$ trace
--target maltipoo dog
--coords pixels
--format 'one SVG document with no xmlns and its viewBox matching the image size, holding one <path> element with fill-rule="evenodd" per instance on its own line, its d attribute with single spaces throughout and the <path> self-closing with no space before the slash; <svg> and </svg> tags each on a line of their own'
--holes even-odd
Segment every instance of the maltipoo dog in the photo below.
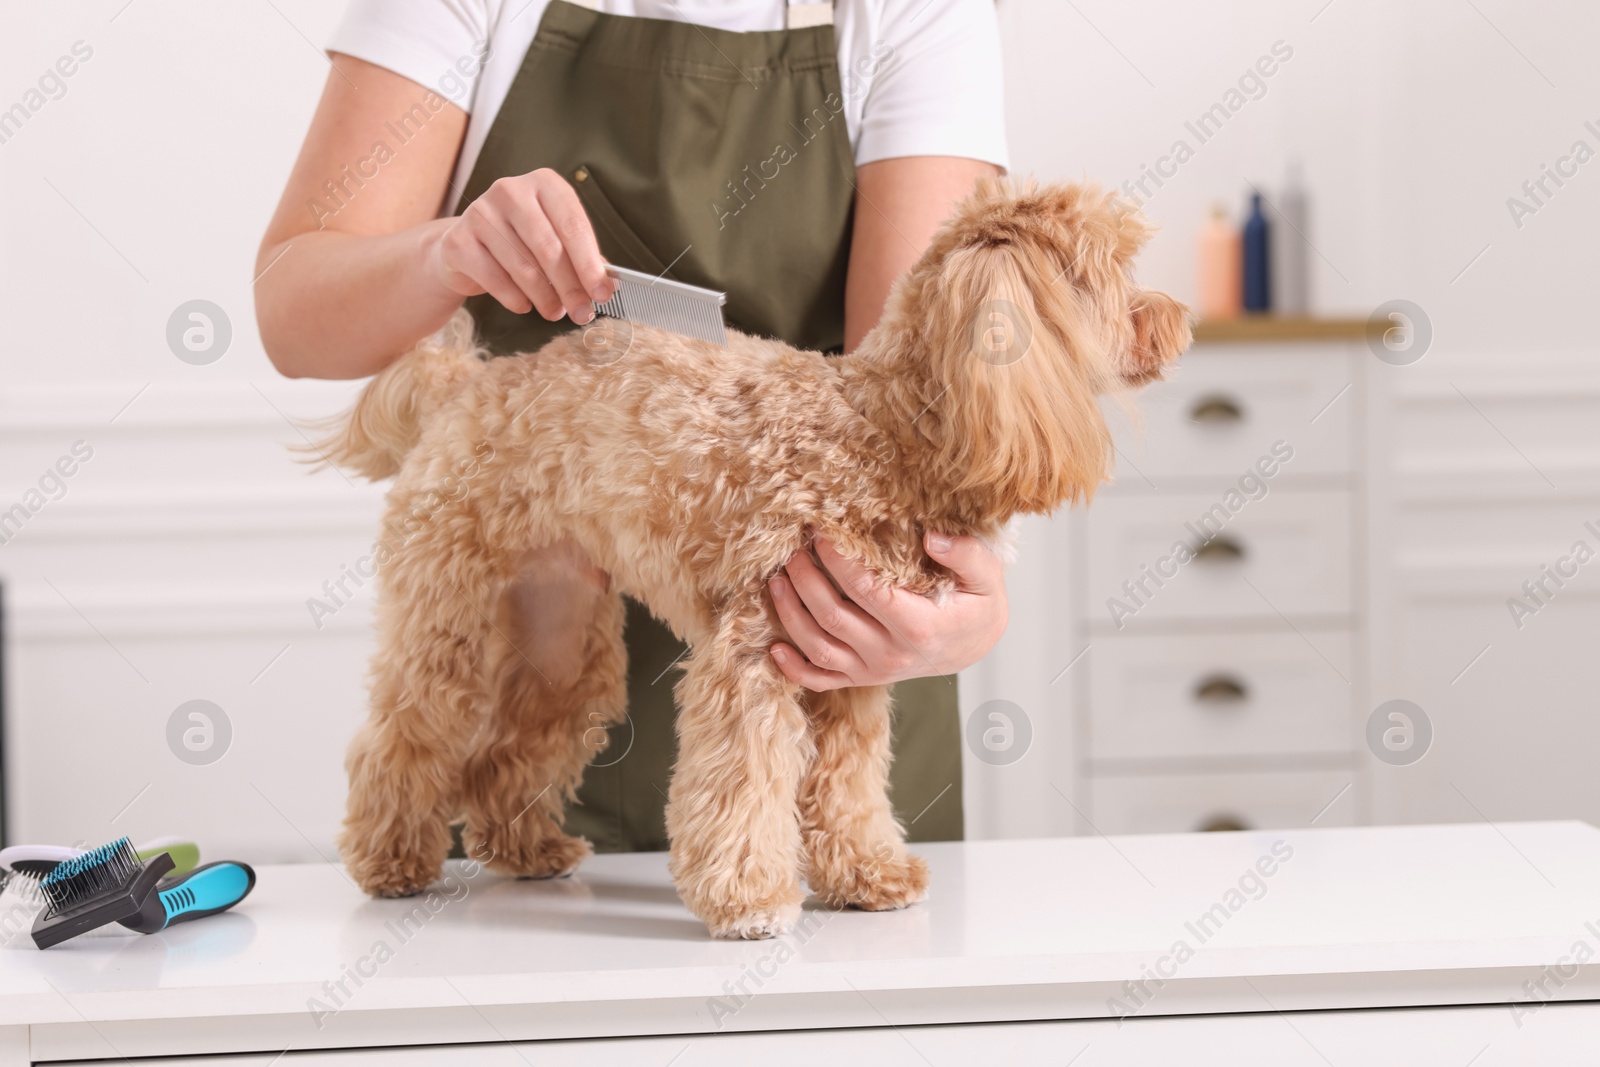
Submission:
<svg viewBox="0 0 1600 1067">
<path fill-rule="evenodd" d="M 468 852 L 518 877 L 565 876 L 591 853 L 588 841 L 562 833 L 562 813 L 625 707 L 624 593 L 639 599 L 690 646 L 676 690 L 679 749 L 667 807 L 671 871 L 684 904 L 718 937 L 769 938 L 797 919 L 805 882 L 827 905 L 892 910 L 925 898 L 927 865 L 907 851 L 887 796 L 891 698 L 882 685 L 812 694 L 784 679 L 768 652 L 783 635 L 766 582 L 817 535 L 888 583 L 939 599 L 953 579 L 922 552 L 925 530 L 997 540 L 1010 518 L 1087 500 L 1106 476 L 1111 442 L 1096 397 L 1158 378 L 1190 342 L 1188 310 L 1166 295 L 1135 285 L 1130 267 L 1150 228 L 1132 208 L 1093 188 L 981 182 L 893 289 L 881 320 L 852 354 L 836 358 L 733 332 L 726 348 L 606 318 L 520 357 L 483 360 L 465 317 L 375 377 L 324 455 L 374 479 L 396 476 L 378 556 L 379 608 L 370 715 L 347 755 L 350 790 L 341 848 L 352 877 L 373 895 L 411 895 L 440 876 L 454 818 L 464 817 Z"/>
</svg>

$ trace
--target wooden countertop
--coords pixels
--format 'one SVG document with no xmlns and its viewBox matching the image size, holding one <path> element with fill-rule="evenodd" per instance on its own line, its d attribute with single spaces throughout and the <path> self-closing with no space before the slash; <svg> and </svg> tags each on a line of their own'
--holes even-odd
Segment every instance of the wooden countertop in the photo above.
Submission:
<svg viewBox="0 0 1600 1067">
<path fill-rule="evenodd" d="M 1313 342 L 1348 342 L 1365 340 L 1368 324 L 1366 319 L 1293 317 L 1266 315 L 1245 315 L 1232 319 L 1202 321 L 1194 328 L 1194 339 L 1197 344 L 1228 343 Z"/>
<path fill-rule="evenodd" d="M 255 893 L 233 912 L 156 934 L 84 937 L 52 950 L 12 949 L 0 953 L 0 1045 L 27 1026 L 35 1059 L 146 1055 L 553 1038 L 977 1022 L 1425 1005 L 1505 1004 L 1527 998 L 1522 984 L 1572 955 L 1574 944 L 1600 945 L 1600 829 L 1574 822 L 1073 838 L 921 846 L 933 873 L 930 902 L 892 914 L 808 910 L 803 933 L 769 942 L 712 942 L 675 897 L 660 854 L 601 856 L 566 881 L 517 882 L 455 866 L 432 898 L 369 900 L 330 865 L 261 867 Z M 1548 987 L 1551 1000 L 1600 999 L 1600 961 L 1576 966 Z"/>
</svg>

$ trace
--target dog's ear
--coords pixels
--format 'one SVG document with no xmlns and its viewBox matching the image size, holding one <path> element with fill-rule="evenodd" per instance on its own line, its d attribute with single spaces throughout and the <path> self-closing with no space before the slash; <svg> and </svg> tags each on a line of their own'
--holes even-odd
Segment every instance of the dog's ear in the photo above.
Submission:
<svg viewBox="0 0 1600 1067">
<path fill-rule="evenodd" d="M 1124 371 L 1124 378 L 1129 385 L 1139 385 L 1161 378 L 1166 370 L 1188 347 L 1192 339 L 1191 317 L 1187 307 L 1166 294 L 1155 290 L 1141 289 L 1129 304 L 1134 338 Z"/>
<path fill-rule="evenodd" d="M 1073 286 L 1054 283 L 1062 271 L 1046 244 L 1001 233 L 998 237 L 956 242 L 928 266 L 898 311 L 916 324 L 913 343 L 931 372 L 929 404 L 914 426 L 956 469 L 948 483 L 981 499 L 998 514 L 1046 513 L 1067 502 L 1088 499 L 1105 476 L 1110 441 L 1095 398 L 1108 384 L 1102 370 L 1107 365 L 1083 295 Z M 1018 224 L 999 213 L 1001 226 Z"/>
</svg>

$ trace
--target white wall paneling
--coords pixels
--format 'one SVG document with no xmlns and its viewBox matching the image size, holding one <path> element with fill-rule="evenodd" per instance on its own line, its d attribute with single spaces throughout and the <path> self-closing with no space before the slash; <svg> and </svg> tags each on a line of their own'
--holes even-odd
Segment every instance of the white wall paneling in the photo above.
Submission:
<svg viewBox="0 0 1600 1067">
<path fill-rule="evenodd" d="M 350 384 L 313 386 L 267 381 L 151 386 L 122 410 L 133 390 L 36 387 L 8 390 L 0 423 L 0 508 L 24 501 L 44 471 L 79 440 L 90 444 L 91 456 L 0 548 L 0 576 L 6 592 L 9 731 L 6 793 L 13 839 L 97 841 L 128 833 L 136 839 L 170 833 L 191 834 L 208 849 L 268 859 L 306 859 L 329 853 L 343 801 L 343 746 L 364 708 L 364 672 L 369 650 L 370 597 L 346 580 L 352 595 L 335 615 L 315 621 L 305 603 L 366 551 L 377 527 L 381 489 L 292 463 L 286 445 L 303 440 L 287 420 L 327 415 L 354 396 Z M 179 705 L 198 698 L 218 705 L 232 728 L 224 755 L 206 766 L 185 764 L 168 746 L 167 722 Z"/>
<path fill-rule="evenodd" d="M 1410 367 L 1386 369 L 1392 399 L 1387 419 L 1392 445 L 1387 555 L 1390 579 L 1383 608 L 1389 638 L 1374 645 L 1378 696 L 1412 699 L 1430 715 L 1435 733 L 1433 749 L 1419 764 L 1397 768 L 1373 766 L 1377 818 L 1394 822 L 1506 820 L 1559 811 L 1564 816 L 1600 821 L 1600 791 L 1593 786 L 1592 754 L 1600 743 L 1600 663 L 1593 654 L 1594 635 L 1600 631 L 1600 533 L 1600 477 L 1600 376 L 1590 358 L 1527 352 L 1513 361 L 1446 356 Z M 1580 566 L 1573 548 L 1581 541 L 1596 557 Z M 1514 599 L 1535 610 L 1518 618 L 1507 604 Z M 1558 579 L 1544 577 L 1557 566 L 1574 574 Z M 1523 590 L 1533 582 L 1537 602 Z"/>
</svg>

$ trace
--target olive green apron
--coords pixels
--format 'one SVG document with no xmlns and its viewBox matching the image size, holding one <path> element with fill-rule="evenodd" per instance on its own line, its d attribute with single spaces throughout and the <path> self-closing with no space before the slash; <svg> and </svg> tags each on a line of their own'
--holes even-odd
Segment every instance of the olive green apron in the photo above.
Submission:
<svg viewBox="0 0 1600 1067">
<path fill-rule="evenodd" d="M 488 135 L 462 196 L 462 210 L 499 178 L 548 167 L 565 176 L 579 193 L 608 262 L 727 292 L 726 318 L 731 327 L 822 352 L 843 349 L 845 279 L 852 223 L 854 164 L 845 121 L 833 26 L 744 34 L 664 20 L 609 15 L 552 0 Z M 684 647 L 666 627 L 630 599 L 626 626 L 629 714 L 589 770 L 564 828 L 588 837 L 601 852 L 666 849 L 664 806 L 675 749 L 673 687 Z M 891 797 L 912 841 L 958 839 L 963 835 L 960 730 L 954 676 L 897 684 Z M 573 324 L 512 313 L 486 295 L 467 301 L 483 341 L 497 355 L 535 350 Z"/>
</svg>

